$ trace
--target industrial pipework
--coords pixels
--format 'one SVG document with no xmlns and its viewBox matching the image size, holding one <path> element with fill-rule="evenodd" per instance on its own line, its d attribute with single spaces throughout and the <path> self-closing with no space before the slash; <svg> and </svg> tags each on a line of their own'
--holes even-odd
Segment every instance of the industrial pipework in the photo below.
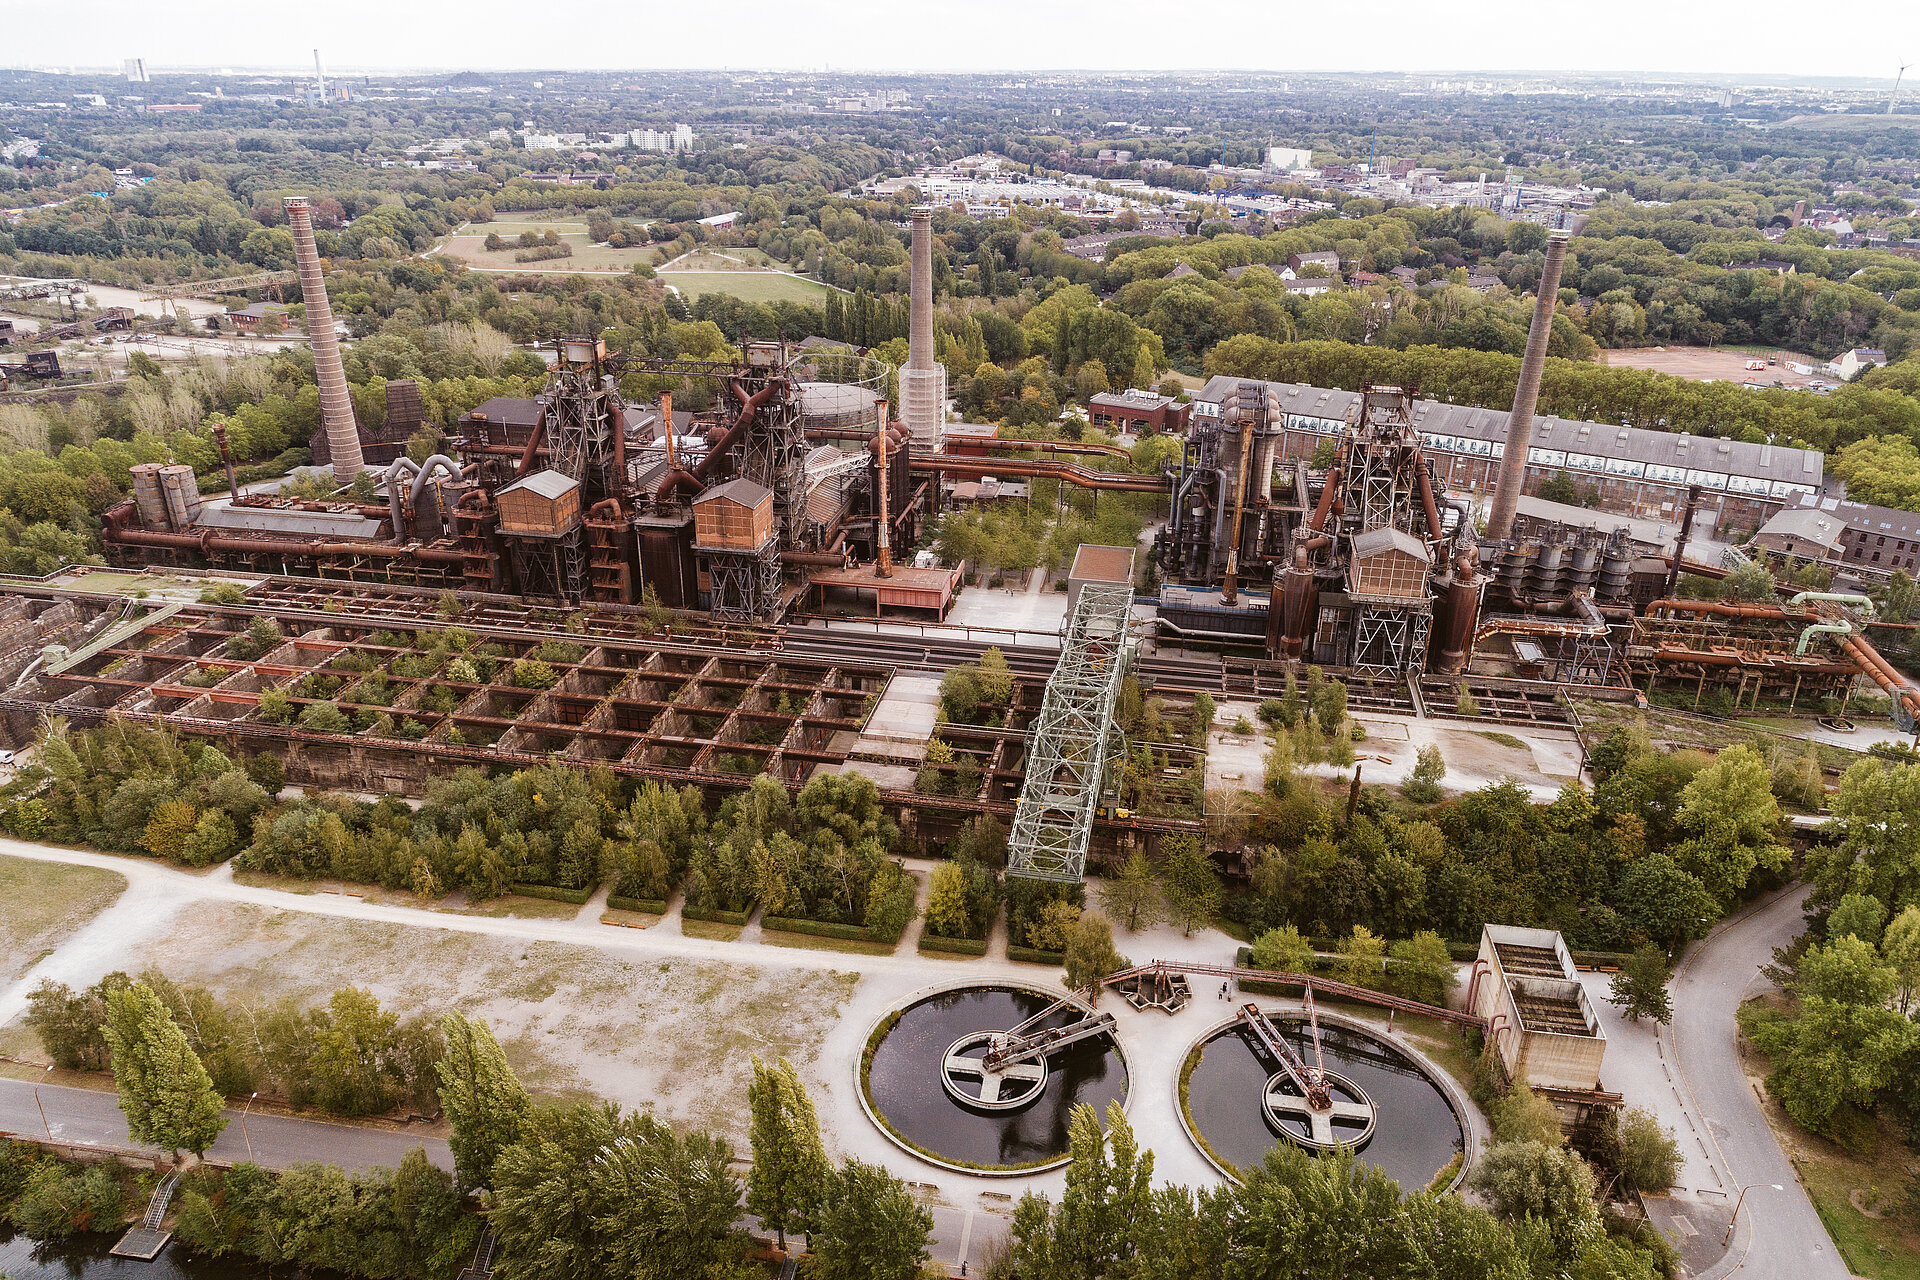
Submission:
<svg viewBox="0 0 1920 1280">
<path fill-rule="evenodd" d="M 1550 233 L 1526 349 L 1519 375 L 1487 531 L 1488 540 L 1504 540 L 1511 536 L 1512 527 L 1523 485 L 1531 432 L 1551 329 L 1552 318 L 1570 235 L 1566 229 L 1556 229 Z"/>
<path fill-rule="evenodd" d="M 308 199 L 295 196 L 282 201 L 289 219 L 306 312 L 306 325 L 314 358 L 323 419 L 334 477 L 340 484 L 348 484 L 365 468 L 357 426 L 314 235 Z"/>
</svg>

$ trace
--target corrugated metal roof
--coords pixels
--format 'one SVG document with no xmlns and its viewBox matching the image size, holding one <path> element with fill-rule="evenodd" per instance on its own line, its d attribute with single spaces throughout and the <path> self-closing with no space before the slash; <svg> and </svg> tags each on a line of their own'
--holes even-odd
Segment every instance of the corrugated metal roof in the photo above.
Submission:
<svg viewBox="0 0 1920 1280">
<path fill-rule="evenodd" d="M 1425 544 L 1405 531 L 1389 526 L 1383 526 L 1361 532 L 1351 538 L 1352 558 L 1356 560 L 1369 558 L 1386 550 L 1394 550 L 1413 557 L 1424 563 L 1431 563 L 1431 556 Z"/>
<path fill-rule="evenodd" d="M 1811 508 L 1789 508 L 1773 514 L 1758 532 L 1761 534 L 1791 538 L 1831 548 L 1840 544 L 1845 523 L 1832 515 Z"/>
<path fill-rule="evenodd" d="M 381 521 L 367 518 L 356 511 L 333 511 L 263 507 L 232 507 L 228 498 L 205 500 L 195 523 L 200 526 L 238 531 L 348 538 L 375 538 L 382 525 Z"/>
<path fill-rule="evenodd" d="M 693 500 L 693 505 L 698 506 L 717 499 L 724 498 L 751 509 L 772 498 L 771 490 L 744 477 L 739 477 L 722 484 L 706 489 Z"/>
<path fill-rule="evenodd" d="M 1818 486 L 1824 471 L 1824 457 L 1818 451 L 1567 419 L 1544 415 L 1536 417 L 1529 447 L 1628 459 L 1649 464 L 1721 472 L 1732 475 Z M 1510 412 L 1424 400 L 1415 400 L 1411 421 L 1420 433 L 1499 443 L 1505 441 Z M 1256 383 L 1277 390 L 1283 413 L 1343 421 L 1360 399 L 1359 393 L 1294 383 Z M 1199 401 L 1221 405 L 1248 379 L 1215 374 L 1194 398 Z"/>
<path fill-rule="evenodd" d="M 529 491 L 549 500 L 558 498 L 577 489 L 579 482 L 556 470 L 548 469 L 534 473 L 499 490 L 497 496 L 520 491 Z"/>
</svg>

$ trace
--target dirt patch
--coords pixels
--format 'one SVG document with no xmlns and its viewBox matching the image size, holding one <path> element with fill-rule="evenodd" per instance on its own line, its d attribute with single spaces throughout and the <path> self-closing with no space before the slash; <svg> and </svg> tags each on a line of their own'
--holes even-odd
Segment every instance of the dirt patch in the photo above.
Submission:
<svg viewBox="0 0 1920 1280">
<path fill-rule="evenodd" d="M 1527 782 L 1546 783 L 1552 781 L 1538 770 L 1533 751 L 1517 738 L 1518 746 L 1495 740 L 1484 731 L 1443 729 L 1434 734 L 1451 771 L 1491 778 L 1498 778 L 1510 775 Z"/>
<path fill-rule="evenodd" d="M 115 872 L 95 868 L 0 856 L 0 936 L 0 987 L 16 982 L 43 957 L 109 905 L 127 888 L 127 879 Z"/>
<path fill-rule="evenodd" d="M 318 1001 L 342 985 L 366 986 L 387 1006 L 406 1012 L 456 1007 L 488 1019 L 529 1088 L 552 1099 L 600 1097 L 654 1112 L 673 1123 L 714 1129 L 743 1146 L 746 1136 L 745 1094 L 753 1056 L 790 1058 L 817 1088 L 828 1076 L 819 1060 L 821 1042 L 857 981 L 857 975 L 683 960 L 634 962 L 576 946 L 299 915 L 246 906 L 200 904 L 184 910 L 171 934 L 151 947 L 148 959 L 169 975 L 209 986 L 225 998 L 259 1005 L 285 997 Z"/>
<path fill-rule="evenodd" d="M 1625 348 L 1602 352 L 1608 366 L 1646 369 L 1697 381 L 1720 381 L 1769 387 L 1806 388 L 1817 380 L 1833 382 L 1819 371 L 1825 362 L 1817 356 L 1758 348 L 1750 350 L 1695 347 Z M 1789 361 L 1807 366 L 1815 371 L 1809 375 L 1797 374 L 1787 367 Z M 1746 364 L 1757 359 L 1763 362 L 1763 369 L 1749 370 Z M 1770 358 L 1779 360 L 1777 364 L 1764 364 Z"/>
</svg>

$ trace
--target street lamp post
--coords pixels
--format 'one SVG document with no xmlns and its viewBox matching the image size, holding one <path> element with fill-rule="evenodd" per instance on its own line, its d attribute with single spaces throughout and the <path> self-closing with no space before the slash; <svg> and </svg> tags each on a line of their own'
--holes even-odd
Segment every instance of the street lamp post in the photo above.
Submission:
<svg viewBox="0 0 1920 1280">
<path fill-rule="evenodd" d="M 244 1106 L 240 1120 L 244 1139 L 247 1147 L 249 1161 L 254 1160 L 254 1154 L 251 1146 L 250 1135 L 246 1126 L 246 1118 L 252 1101 L 257 1099 L 258 1095 L 257 1091 L 250 1096 L 248 1103 Z"/>
<path fill-rule="evenodd" d="M 1783 1191 L 1784 1187 L 1780 1184 L 1756 1184 L 1742 1185 L 1732 1217 L 1723 1239 L 1723 1247 L 1730 1243 L 1737 1219 L 1746 1194 L 1752 1188 L 1762 1186 L 1769 1186 L 1776 1191 Z"/>
<path fill-rule="evenodd" d="M 42 1118 L 43 1126 L 47 1134 L 48 1140 L 51 1144 L 53 1139 L 42 1101 L 38 1092 L 38 1084 L 36 1083 L 33 1090 L 37 1108 Z M 54 1068 L 54 1064 L 49 1064 L 46 1068 L 46 1072 L 50 1073 Z"/>
</svg>

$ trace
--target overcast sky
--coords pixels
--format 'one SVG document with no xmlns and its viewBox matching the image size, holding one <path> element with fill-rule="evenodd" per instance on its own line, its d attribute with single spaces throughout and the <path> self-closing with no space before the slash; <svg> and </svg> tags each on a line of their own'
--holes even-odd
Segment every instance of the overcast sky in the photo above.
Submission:
<svg viewBox="0 0 1920 1280">
<path fill-rule="evenodd" d="M 616 0 L 612 3 L 551 5 L 520 0 L 247 0 L 0 0 L 0 65 L 117 66 L 124 57 L 143 56 L 150 67 L 289 67 L 308 63 L 316 46 L 332 68 L 841 68 L 891 70 L 1066 68 L 1084 69 L 1453 70 L 1564 69 L 1892 78 L 1900 61 L 1920 62 L 1920 4 L 1902 0 L 1861 9 L 1739 3 L 1728 0 L 1619 0 L 1574 4 L 1559 0 L 1370 0 L 1219 0 L 1196 4 L 1151 0 L 719 0 Z"/>
</svg>

